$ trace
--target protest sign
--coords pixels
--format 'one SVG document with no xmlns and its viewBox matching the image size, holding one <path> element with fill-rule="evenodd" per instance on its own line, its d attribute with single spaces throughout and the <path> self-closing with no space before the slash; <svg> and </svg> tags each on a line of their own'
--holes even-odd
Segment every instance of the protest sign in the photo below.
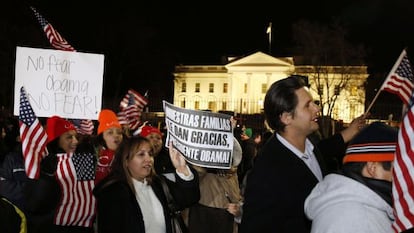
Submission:
<svg viewBox="0 0 414 233">
<path fill-rule="evenodd" d="M 22 47 L 17 47 L 16 52 L 15 81 L 14 108 L 14 115 L 19 115 L 19 107 L 20 89 L 23 85 L 28 95 L 29 101 L 36 115 L 42 117 L 49 117 L 53 115 L 58 115 L 65 118 L 78 119 L 91 119 L 96 120 L 101 109 L 102 99 L 104 56 L 100 54 L 83 53 L 71 51 L 65 51 L 50 49 L 42 49 Z"/>
<path fill-rule="evenodd" d="M 231 167 L 233 152 L 233 131 L 230 120 L 231 116 L 225 114 L 185 109 L 177 107 L 165 101 L 163 102 L 167 129 L 168 130 L 166 144 L 172 141 L 174 147 L 183 154 L 188 162 L 195 165 L 209 168 L 228 169 Z"/>
</svg>

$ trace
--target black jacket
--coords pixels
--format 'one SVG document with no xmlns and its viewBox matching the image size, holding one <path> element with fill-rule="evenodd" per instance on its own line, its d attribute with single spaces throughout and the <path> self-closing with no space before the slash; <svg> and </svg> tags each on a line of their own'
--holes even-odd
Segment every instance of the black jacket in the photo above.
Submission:
<svg viewBox="0 0 414 233">
<path fill-rule="evenodd" d="M 24 186 L 28 180 L 25 170 L 25 167 L 22 153 L 19 151 L 13 151 L 7 154 L 0 166 L 0 194 L 6 198 L 15 205 L 19 207 L 23 212 L 26 208 L 23 192 Z"/>
<path fill-rule="evenodd" d="M 97 211 L 98 233 L 113 233 L 111 232 L 125 233 L 130 232 L 141 233 L 145 232 L 143 216 L 139 205 L 133 192 L 125 181 L 116 181 L 108 184 L 108 179 L 105 179 L 96 186 L 94 190 L 94 194 L 97 199 Z M 185 181 L 181 179 L 176 174 L 176 183 L 162 177 L 154 177 L 151 186 L 155 194 L 162 204 L 165 218 L 167 233 L 171 233 L 172 232 L 171 228 L 170 217 L 168 213 L 168 205 L 159 179 L 165 179 L 172 195 L 181 210 L 192 205 L 197 203 L 200 197 L 199 185 L 197 173 L 193 170 L 194 179 L 190 181 Z"/>
<path fill-rule="evenodd" d="M 318 181 L 318 180 L 304 162 L 285 146 L 274 136 L 271 137 L 258 155 L 252 170 L 247 179 L 247 185 L 245 193 L 245 200 L 243 208 L 243 215 L 240 229 L 240 233 L 266 232 L 292 232 L 299 233 L 310 232 L 311 223 L 306 217 L 304 213 L 304 201 Z M 329 139 L 329 143 L 324 143 L 323 151 L 327 153 L 340 150 L 345 147 L 342 137 L 339 134 Z M 314 152 L 318 160 L 323 174 L 325 175 L 327 170 L 320 150 L 315 146 Z"/>
</svg>

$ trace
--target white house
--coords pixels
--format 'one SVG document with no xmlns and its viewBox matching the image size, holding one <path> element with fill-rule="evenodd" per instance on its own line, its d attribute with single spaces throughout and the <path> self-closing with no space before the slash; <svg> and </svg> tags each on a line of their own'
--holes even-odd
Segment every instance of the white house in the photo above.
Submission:
<svg viewBox="0 0 414 233">
<path fill-rule="evenodd" d="M 277 58 L 261 52 L 257 52 L 239 59 L 229 58 L 229 63 L 222 65 L 180 65 L 175 67 L 174 77 L 174 105 L 187 109 L 219 111 L 233 111 L 237 113 L 248 114 L 262 113 L 263 107 L 263 101 L 267 90 L 272 83 L 293 74 L 307 76 L 309 80 L 310 88 L 312 94 L 315 100 L 320 100 L 318 93 L 322 94 L 322 102 L 326 101 L 326 99 L 329 93 L 336 93 L 336 103 L 331 115 L 335 119 L 341 119 L 345 122 L 349 122 L 354 118 L 364 112 L 365 92 L 364 84 L 368 76 L 366 66 L 357 66 L 347 67 L 346 71 L 340 67 L 325 67 L 325 71 L 330 73 L 325 77 L 329 77 L 330 86 L 322 85 L 316 85 L 315 79 L 314 66 L 295 66 L 293 57 L 287 57 Z M 350 78 L 345 86 L 341 82 L 345 74 Z"/>
</svg>

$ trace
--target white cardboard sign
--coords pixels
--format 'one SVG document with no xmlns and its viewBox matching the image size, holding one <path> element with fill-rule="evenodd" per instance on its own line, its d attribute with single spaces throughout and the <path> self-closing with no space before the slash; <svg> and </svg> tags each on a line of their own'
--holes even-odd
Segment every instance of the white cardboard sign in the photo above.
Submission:
<svg viewBox="0 0 414 233">
<path fill-rule="evenodd" d="M 101 109 L 102 103 L 103 74 L 104 68 L 104 55 L 100 54 L 83 53 L 50 49 L 44 49 L 21 47 L 17 47 L 16 52 L 15 77 L 14 108 L 14 115 L 19 115 L 20 89 L 23 85 L 28 95 L 29 101 L 35 113 L 39 117 L 49 117 L 53 115 L 57 115 L 64 118 L 77 119 L 87 119 L 96 120 Z"/>
</svg>

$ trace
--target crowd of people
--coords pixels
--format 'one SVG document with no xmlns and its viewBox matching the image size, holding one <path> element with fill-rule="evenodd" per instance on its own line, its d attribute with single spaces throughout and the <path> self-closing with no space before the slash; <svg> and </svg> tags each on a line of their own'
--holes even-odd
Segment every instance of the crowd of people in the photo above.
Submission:
<svg viewBox="0 0 414 233">
<path fill-rule="evenodd" d="M 366 125 L 365 115 L 356 118 L 343 130 L 328 138 L 316 141 L 310 136 L 319 130 L 320 107 L 316 105 L 303 80 L 294 75 L 272 83 L 264 99 L 264 112 L 269 131 L 262 134 L 255 132 L 247 126 L 242 126 L 240 131 L 234 131 L 233 156 L 230 169 L 209 168 L 187 163 L 184 156 L 170 144 L 165 146 L 166 135 L 163 130 L 145 123 L 134 132 L 127 134 L 113 110 L 103 108 L 99 114 L 96 135 L 80 135 L 71 120 L 56 116 L 47 117 L 45 126 L 48 137 L 47 143 L 48 155 L 41 160 L 39 179 L 29 179 L 26 175 L 18 127 L 18 120 L 12 117 L 2 121 L 2 135 L 0 143 L 0 227 L 8 232 L 46 233 L 51 232 L 91 233 L 96 232 L 135 232 L 170 233 L 175 232 L 171 220 L 170 205 L 164 188 L 166 184 L 185 223 L 184 232 L 196 233 L 303 232 L 323 233 L 334 232 L 391 232 L 392 216 L 392 166 L 397 140 L 397 129 L 383 123 L 377 122 Z M 237 122 L 231 117 L 232 127 L 236 128 Z"/>
</svg>

